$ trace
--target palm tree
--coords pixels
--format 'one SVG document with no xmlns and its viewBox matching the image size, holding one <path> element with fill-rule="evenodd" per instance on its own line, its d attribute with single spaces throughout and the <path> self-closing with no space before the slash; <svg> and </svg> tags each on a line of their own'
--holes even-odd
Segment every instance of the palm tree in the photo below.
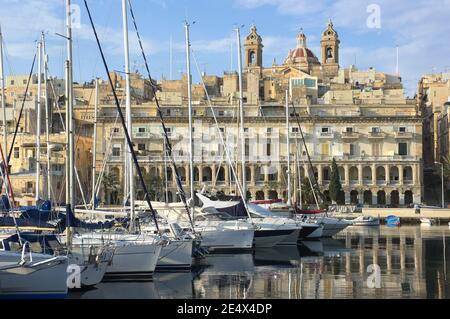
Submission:
<svg viewBox="0 0 450 319">
<path fill-rule="evenodd" d="M 110 172 L 104 174 L 102 182 L 103 188 L 105 195 L 106 198 L 109 199 L 109 203 L 114 204 L 119 204 L 118 199 L 119 201 L 119 197 L 123 191 L 121 187 L 120 181 L 116 173 L 114 172 Z"/>
<path fill-rule="evenodd" d="M 336 161 L 333 157 L 332 163 L 331 176 L 329 187 L 329 195 L 333 203 L 333 204 L 337 202 L 339 195 L 342 190 L 342 185 L 341 185 L 339 173 Z"/>
<path fill-rule="evenodd" d="M 442 161 L 444 177 L 445 179 L 450 180 L 450 155 L 447 155 L 442 157 Z"/>
<path fill-rule="evenodd" d="M 146 186 L 149 193 L 150 198 L 156 201 L 164 197 L 164 183 L 163 179 L 161 179 L 159 175 L 152 176 L 149 172 L 142 171 L 144 181 Z M 145 194 L 139 178 L 137 176 L 135 181 L 137 197 L 143 199 Z"/>
</svg>

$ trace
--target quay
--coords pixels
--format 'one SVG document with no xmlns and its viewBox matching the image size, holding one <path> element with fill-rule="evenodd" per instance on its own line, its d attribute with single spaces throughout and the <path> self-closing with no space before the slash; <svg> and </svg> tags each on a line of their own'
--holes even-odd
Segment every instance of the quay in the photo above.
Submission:
<svg viewBox="0 0 450 319">
<path fill-rule="evenodd" d="M 362 214 L 366 216 L 370 216 L 375 218 L 379 218 L 383 222 L 384 218 L 390 215 L 394 215 L 401 218 L 402 223 L 413 223 L 415 224 L 420 222 L 420 218 L 431 218 L 436 220 L 437 224 L 441 224 L 450 222 L 450 208 L 420 208 L 420 214 L 416 214 L 414 208 L 362 208 Z M 341 218 L 355 218 L 362 215 L 359 213 L 334 213 L 332 217 Z"/>
</svg>

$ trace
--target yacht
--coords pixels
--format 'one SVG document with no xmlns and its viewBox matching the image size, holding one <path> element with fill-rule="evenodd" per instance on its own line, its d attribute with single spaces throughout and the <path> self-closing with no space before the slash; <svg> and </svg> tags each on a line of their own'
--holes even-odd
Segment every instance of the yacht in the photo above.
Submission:
<svg viewBox="0 0 450 319">
<path fill-rule="evenodd" d="M 254 243 L 256 248 L 261 247 L 267 248 L 269 247 L 273 247 L 285 241 L 286 244 L 295 244 L 298 242 L 294 238 L 298 238 L 301 228 L 301 227 L 294 223 L 287 223 L 281 219 L 275 219 L 270 217 L 252 218 L 251 213 L 247 213 L 244 204 L 240 201 L 230 201 L 212 200 L 204 195 L 196 193 L 197 196 L 203 204 L 203 209 L 214 208 L 218 211 L 223 213 L 227 213 L 235 219 L 243 219 L 255 226 L 255 238 Z"/>
<path fill-rule="evenodd" d="M 194 208 L 194 232 L 200 235 L 201 239 L 201 247 L 205 248 L 210 252 L 217 252 L 227 250 L 251 250 L 253 246 L 254 234 L 255 231 L 254 226 L 244 221 L 239 221 L 235 220 L 226 214 L 222 214 L 214 209 L 205 210 L 198 208 Z M 176 203 L 152 202 L 152 206 L 157 210 L 159 215 L 165 219 L 169 224 L 177 224 L 181 227 L 183 231 L 190 231 L 192 227 L 186 214 L 184 205 L 181 203 Z M 146 203 L 139 203 L 144 209 Z"/>
<path fill-rule="evenodd" d="M 67 277 L 68 258 L 65 256 L 50 256 L 43 254 L 32 253 L 30 244 L 26 242 L 22 247 L 18 246 L 14 243 L 2 240 L 0 247 L 0 299 L 11 298 L 24 298 L 28 299 L 33 298 L 46 298 L 48 299 L 65 298 L 68 292 Z"/>
</svg>

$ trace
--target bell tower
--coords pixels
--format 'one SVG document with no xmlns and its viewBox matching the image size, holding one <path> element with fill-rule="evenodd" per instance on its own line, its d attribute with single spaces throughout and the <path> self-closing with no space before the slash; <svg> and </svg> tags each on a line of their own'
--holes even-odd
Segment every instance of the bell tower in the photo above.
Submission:
<svg viewBox="0 0 450 319">
<path fill-rule="evenodd" d="M 262 66 L 262 48 L 263 50 L 262 38 L 258 34 L 255 25 L 253 25 L 250 33 L 245 39 L 244 45 L 245 51 L 245 68 L 259 67 L 260 69 Z"/>
<path fill-rule="evenodd" d="M 339 69 L 339 47 L 340 41 L 337 32 L 334 30 L 332 22 L 330 18 L 326 30 L 322 33 L 321 44 L 321 49 L 322 65 L 323 69 L 327 75 L 332 76 L 337 76 Z"/>
</svg>

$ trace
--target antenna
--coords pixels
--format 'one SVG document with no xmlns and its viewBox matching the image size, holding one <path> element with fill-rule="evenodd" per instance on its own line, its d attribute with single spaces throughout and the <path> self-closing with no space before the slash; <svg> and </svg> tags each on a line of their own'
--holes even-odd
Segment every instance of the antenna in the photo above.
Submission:
<svg viewBox="0 0 450 319">
<path fill-rule="evenodd" d="M 172 40 L 173 42 L 172 36 L 171 34 L 170 39 L 170 66 L 169 79 L 172 80 L 173 80 L 173 45 Z"/>
<path fill-rule="evenodd" d="M 399 47 L 400 46 L 396 45 L 396 75 L 399 76 Z"/>
</svg>

